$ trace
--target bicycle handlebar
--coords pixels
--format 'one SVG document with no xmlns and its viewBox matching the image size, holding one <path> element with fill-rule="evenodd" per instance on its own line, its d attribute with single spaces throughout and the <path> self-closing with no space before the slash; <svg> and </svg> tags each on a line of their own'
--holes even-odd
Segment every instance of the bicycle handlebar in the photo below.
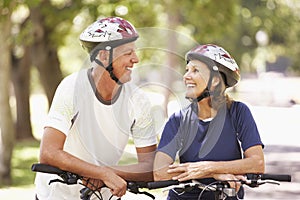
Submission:
<svg viewBox="0 0 300 200">
<path fill-rule="evenodd" d="M 291 182 L 291 175 L 281 174 L 247 174 L 247 179 L 253 180 L 251 179 L 271 180 L 283 182 Z"/>
<path fill-rule="evenodd" d="M 58 168 L 45 164 L 38 163 L 32 165 L 31 170 L 35 172 L 39 172 L 51 174 L 55 174 L 62 178 L 63 180 L 58 179 L 50 180 L 49 184 L 53 183 L 54 182 L 58 182 L 63 183 L 69 185 L 78 183 L 78 180 L 83 180 L 83 177 L 74 173 L 62 170 Z M 147 188 L 147 182 L 143 182 L 127 181 L 127 190 L 135 194 L 143 194 L 155 199 L 155 197 L 151 194 L 145 191 L 139 191 L 139 188 Z M 82 199 L 89 200 L 91 195 L 96 192 L 87 186 L 86 186 L 80 190 L 80 198 Z"/>
<path fill-rule="evenodd" d="M 180 186 L 183 187 L 203 187 L 203 184 L 196 180 L 193 180 L 185 182 L 180 182 L 177 180 L 166 180 L 162 181 L 146 182 L 141 182 L 127 181 L 127 189 L 131 192 L 137 194 L 145 194 L 149 196 L 154 199 L 156 198 L 151 194 L 147 192 L 140 192 L 138 188 L 145 188 L 150 190 L 153 189 L 165 188 L 170 186 L 175 188 Z M 247 179 L 246 181 L 238 180 L 233 180 L 231 181 L 239 182 L 246 185 L 250 187 L 257 187 L 262 184 L 267 183 L 279 184 L 279 182 L 291 182 L 291 175 L 283 174 L 246 174 Z M 43 164 L 37 163 L 39 164 L 33 164 L 31 170 L 35 172 L 39 172 L 46 173 L 55 174 L 61 177 L 64 181 L 57 179 L 51 180 L 49 184 L 53 182 L 59 182 L 67 184 L 77 184 L 78 180 L 82 180 L 83 177 L 71 172 L 65 171 L 55 167 L 49 165 Z M 80 191 L 82 193 L 81 198 L 84 199 L 90 199 L 85 196 L 90 195 L 93 191 L 87 187 Z M 224 185 L 227 181 L 216 181 Z"/>
<path fill-rule="evenodd" d="M 166 180 L 164 181 L 160 181 L 148 182 L 147 184 L 147 188 L 150 189 L 155 189 L 167 187 L 173 185 L 179 185 L 180 183 L 179 181 L 175 180 Z"/>
<path fill-rule="evenodd" d="M 39 172 L 53 174 L 62 175 L 60 174 L 64 173 L 66 172 L 58 168 L 45 164 L 38 163 L 40 164 L 33 164 L 31 168 L 31 170 L 35 172 Z"/>
<path fill-rule="evenodd" d="M 247 180 L 248 181 L 241 181 L 242 184 L 245 184 L 251 187 L 256 187 L 259 185 L 266 183 L 267 182 L 263 180 L 272 180 L 282 182 L 291 182 L 291 175 L 283 174 L 246 174 Z M 147 182 L 147 188 L 150 189 L 155 189 L 162 188 L 174 185 L 178 185 L 182 182 L 180 182 L 176 180 L 167 180 L 163 181 Z"/>
</svg>

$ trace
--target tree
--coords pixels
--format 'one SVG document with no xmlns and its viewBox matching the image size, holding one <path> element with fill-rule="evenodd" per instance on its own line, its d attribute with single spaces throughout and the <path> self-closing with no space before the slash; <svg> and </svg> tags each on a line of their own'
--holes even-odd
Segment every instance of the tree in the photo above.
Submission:
<svg viewBox="0 0 300 200">
<path fill-rule="evenodd" d="M 58 56 L 58 47 L 63 44 L 66 34 L 72 25 L 72 20 L 76 11 L 79 10 L 78 1 L 72 1 L 72 4 L 58 5 L 52 4 L 51 1 L 43 0 L 44 1 L 37 2 L 27 1 L 26 4 L 19 4 L 19 6 L 23 6 L 27 8 L 29 13 L 27 17 L 17 25 L 20 27 L 20 32 L 15 37 L 15 48 L 22 49 L 24 53 L 20 55 L 13 53 L 13 75 L 12 79 L 14 84 L 14 89 L 16 97 L 17 107 L 17 118 L 16 125 L 17 139 L 29 139 L 33 138 L 30 119 L 30 107 L 29 103 L 30 91 L 30 75 L 31 67 L 35 66 L 39 73 L 40 81 L 43 87 L 48 100 L 48 104 L 50 104 L 57 86 L 63 77 Z"/>
<path fill-rule="evenodd" d="M 0 98 L 0 113 L 1 111 L 0 120 L 0 181 L 0 185 L 6 184 L 10 184 L 11 180 L 11 159 L 14 143 L 14 139 L 15 131 L 14 129 L 12 115 L 9 102 L 10 96 L 10 78 L 11 60 L 11 56 L 10 51 L 12 47 L 11 32 L 10 33 L 12 24 L 10 20 L 11 15 L 15 2 L 13 1 L 1 1 L 0 4 L 1 5 L 0 10 L 1 15 L 0 22 L 0 31 L 1 29 L 0 37 L 1 48 L 0 51 L 0 89 L 1 93 Z"/>
<path fill-rule="evenodd" d="M 257 39 L 257 34 L 262 32 L 266 34 L 267 38 L 267 42 L 264 47 L 268 55 L 263 55 L 267 61 L 272 62 L 276 57 L 283 56 L 288 57 L 292 62 L 292 63 L 289 69 L 294 72 L 300 72 L 299 64 L 300 60 L 299 55 L 300 51 L 298 39 L 300 34 L 299 21 L 300 23 L 299 12 L 300 8 L 298 0 L 283 1 L 279 0 L 254 0 L 250 1 L 246 0 L 242 0 L 241 3 L 239 13 L 240 22 L 235 27 L 236 34 L 228 38 L 228 43 L 234 43 L 234 54 L 238 57 L 241 62 L 245 72 L 255 72 L 258 66 L 254 65 L 252 61 L 256 57 L 255 53 L 261 45 Z"/>
<path fill-rule="evenodd" d="M 17 118 L 15 123 L 16 137 L 17 140 L 26 139 L 33 139 L 30 117 L 30 70 L 32 63 L 30 57 L 31 52 L 27 42 L 26 42 L 21 46 L 18 47 L 23 49 L 21 55 L 19 55 L 12 50 L 12 74 L 11 79 L 14 87 L 14 91 L 16 102 L 16 118 Z M 28 20 L 27 20 L 20 26 L 25 25 Z"/>
</svg>

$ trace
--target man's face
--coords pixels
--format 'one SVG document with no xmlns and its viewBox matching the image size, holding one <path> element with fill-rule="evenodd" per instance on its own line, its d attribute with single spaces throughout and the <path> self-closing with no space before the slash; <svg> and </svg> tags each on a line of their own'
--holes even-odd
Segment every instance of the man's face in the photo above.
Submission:
<svg viewBox="0 0 300 200">
<path fill-rule="evenodd" d="M 120 82 L 125 83 L 131 80 L 131 75 L 132 69 L 134 66 L 134 64 L 139 62 L 139 60 L 136 54 L 136 49 L 135 42 L 130 42 L 132 43 L 127 43 L 123 45 L 119 46 L 114 49 L 113 56 L 113 72 L 115 75 L 120 81 Z"/>
</svg>

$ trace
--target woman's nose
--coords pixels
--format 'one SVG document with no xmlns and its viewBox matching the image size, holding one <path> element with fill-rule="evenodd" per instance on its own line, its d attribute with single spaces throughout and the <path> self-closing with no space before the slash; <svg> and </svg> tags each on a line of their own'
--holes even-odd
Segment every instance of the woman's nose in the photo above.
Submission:
<svg viewBox="0 0 300 200">
<path fill-rule="evenodd" d="M 183 80 L 191 79 L 190 74 L 189 76 L 189 71 L 186 71 L 184 75 L 183 76 Z"/>
</svg>

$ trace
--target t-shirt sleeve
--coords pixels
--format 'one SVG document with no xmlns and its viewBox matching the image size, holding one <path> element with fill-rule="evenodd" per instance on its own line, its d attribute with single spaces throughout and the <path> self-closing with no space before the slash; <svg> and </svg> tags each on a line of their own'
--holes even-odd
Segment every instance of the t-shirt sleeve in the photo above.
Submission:
<svg viewBox="0 0 300 200">
<path fill-rule="evenodd" d="M 261 139 L 256 123 L 250 110 L 248 106 L 245 104 L 241 102 L 236 102 L 233 111 L 236 113 L 235 118 L 236 122 L 235 124 L 237 125 L 236 130 L 238 135 L 238 139 L 241 141 L 241 145 L 244 152 L 245 151 L 249 148 L 256 145 L 262 145 L 263 148 L 264 146 L 261 140 Z"/>
<path fill-rule="evenodd" d="M 69 86 L 67 79 L 70 79 L 68 78 L 61 82 L 57 88 L 48 113 L 47 118 L 45 122 L 44 127 L 51 127 L 56 129 L 62 132 L 67 135 L 68 132 L 71 126 L 71 121 L 73 110 L 73 91 Z"/>
<path fill-rule="evenodd" d="M 179 150 L 180 150 L 181 144 L 181 140 L 179 132 L 180 121 L 179 112 L 172 115 L 171 115 L 164 128 L 158 147 L 158 151 L 162 152 L 168 155 L 175 160 L 176 155 Z"/>
</svg>

